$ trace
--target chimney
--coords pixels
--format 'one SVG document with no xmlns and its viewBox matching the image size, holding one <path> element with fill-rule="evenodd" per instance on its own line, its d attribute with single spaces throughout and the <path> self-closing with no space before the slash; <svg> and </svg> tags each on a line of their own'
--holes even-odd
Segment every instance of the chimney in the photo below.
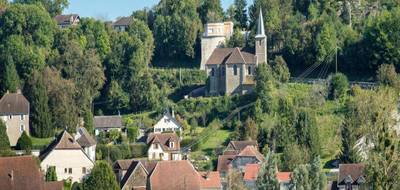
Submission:
<svg viewBox="0 0 400 190">
<path fill-rule="evenodd" d="M 12 171 L 8 174 L 11 181 L 13 181 L 13 170 L 10 170 Z"/>
<path fill-rule="evenodd" d="M 22 94 L 21 89 L 17 89 L 17 94 Z"/>
</svg>

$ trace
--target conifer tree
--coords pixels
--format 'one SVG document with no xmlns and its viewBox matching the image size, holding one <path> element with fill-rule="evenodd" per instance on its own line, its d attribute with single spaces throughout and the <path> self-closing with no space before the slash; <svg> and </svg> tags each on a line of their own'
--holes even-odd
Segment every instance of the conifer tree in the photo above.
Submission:
<svg viewBox="0 0 400 190">
<path fill-rule="evenodd" d="M 112 169 L 108 163 L 104 161 L 98 161 L 95 166 L 91 172 L 90 176 L 84 181 L 83 188 L 86 190 L 118 190 L 119 188 L 118 184 L 115 178 L 115 176 L 112 170 Z"/>
<path fill-rule="evenodd" d="M 46 174 L 46 181 L 57 181 L 57 177 L 56 170 L 55 166 L 50 166 L 47 171 Z"/>
<path fill-rule="evenodd" d="M 0 150 L 5 150 L 10 149 L 10 144 L 9 139 L 6 132 L 6 126 L 2 120 L 0 120 Z"/>
<path fill-rule="evenodd" d="M 17 142 L 16 147 L 19 150 L 26 150 L 27 152 L 27 153 L 31 151 L 32 147 L 32 141 L 25 131 L 24 131 L 20 137 Z"/>
<path fill-rule="evenodd" d="M 94 133 L 93 122 L 93 115 L 91 111 L 87 109 L 84 113 L 84 126 L 88 132 L 92 134 Z"/>
<path fill-rule="evenodd" d="M 31 115 L 32 115 L 31 123 L 32 129 L 32 134 L 37 137 L 44 138 L 53 136 L 54 132 L 51 123 L 51 118 L 48 103 L 48 99 L 46 87 L 44 86 L 44 82 L 43 78 L 40 73 L 35 72 L 33 79 L 35 79 L 32 85 L 32 88 L 30 94 Z"/>
<path fill-rule="evenodd" d="M 4 92 L 8 90 L 12 92 L 16 92 L 16 90 L 20 88 L 20 82 L 18 74 L 14 63 L 12 62 L 8 63 L 5 63 L 4 71 L 2 72 L 3 74 L 2 80 L 3 86 L 3 88 L 2 86 Z"/>
<path fill-rule="evenodd" d="M 268 152 L 267 156 L 266 157 L 266 161 L 263 162 L 260 168 L 260 172 L 259 173 L 256 181 L 256 185 L 258 190 L 279 190 L 279 183 L 276 177 L 276 172 L 277 174 L 276 168 L 276 164 L 275 160 L 274 155 L 272 152 Z"/>
<path fill-rule="evenodd" d="M 322 170 L 321 166 L 320 157 L 318 156 L 316 157 L 315 157 L 311 164 L 310 169 L 310 173 L 309 171 L 310 176 L 311 184 L 312 189 L 317 190 L 321 190 L 325 189 L 326 179 L 326 177 Z"/>
</svg>

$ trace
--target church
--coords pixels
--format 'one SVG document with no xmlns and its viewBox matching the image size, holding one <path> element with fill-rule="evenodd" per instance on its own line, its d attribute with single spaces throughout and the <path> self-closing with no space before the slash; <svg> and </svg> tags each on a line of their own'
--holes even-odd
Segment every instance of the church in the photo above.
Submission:
<svg viewBox="0 0 400 190">
<path fill-rule="evenodd" d="M 255 68 L 260 64 L 267 64 L 267 39 L 265 33 L 262 11 L 261 9 L 257 23 L 257 32 L 255 38 L 255 49 L 251 51 L 239 47 L 233 48 L 215 48 L 205 63 L 205 68 L 208 77 L 207 88 L 208 95 L 214 96 L 217 95 L 247 94 L 253 91 L 255 84 Z"/>
</svg>

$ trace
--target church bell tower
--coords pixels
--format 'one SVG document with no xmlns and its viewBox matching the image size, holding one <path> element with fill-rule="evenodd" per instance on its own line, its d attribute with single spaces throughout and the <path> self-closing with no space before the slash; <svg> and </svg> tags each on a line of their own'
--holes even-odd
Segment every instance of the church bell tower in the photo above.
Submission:
<svg viewBox="0 0 400 190">
<path fill-rule="evenodd" d="M 262 10 L 260 9 L 259 17 L 257 23 L 257 32 L 255 38 L 255 53 L 257 57 L 257 63 L 259 64 L 263 63 L 267 63 L 267 39 L 265 34 L 264 23 L 263 19 Z"/>
</svg>

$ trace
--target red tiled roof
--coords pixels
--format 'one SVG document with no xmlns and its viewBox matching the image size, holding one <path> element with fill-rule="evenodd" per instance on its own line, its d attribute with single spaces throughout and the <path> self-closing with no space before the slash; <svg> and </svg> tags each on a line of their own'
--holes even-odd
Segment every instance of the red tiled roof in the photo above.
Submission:
<svg viewBox="0 0 400 190">
<path fill-rule="evenodd" d="M 339 175 L 338 184 L 340 184 L 344 181 L 346 177 L 351 177 L 352 180 L 355 181 L 359 179 L 360 177 L 364 177 L 364 172 L 365 166 L 362 164 L 340 164 L 339 167 Z"/>
<path fill-rule="evenodd" d="M 202 189 L 207 189 L 220 188 L 222 187 L 221 182 L 220 176 L 219 172 L 215 171 L 210 171 L 212 172 L 198 172 L 200 177 L 200 184 Z"/>
<path fill-rule="evenodd" d="M 56 182 L 49 184 L 45 183 L 43 176 L 37 163 L 35 159 L 31 156 L 22 156 L 18 157 L 6 157 L 0 158 L 0 189 L 9 190 L 33 190 L 31 189 L 40 190 L 61 190 Z"/>
<path fill-rule="evenodd" d="M 277 172 L 277 178 L 279 182 L 286 182 L 290 181 L 291 177 L 290 179 L 291 172 Z"/>
<path fill-rule="evenodd" d="M 218 157 L 217 170 L 217 171 L 221 172 L 224 171 L 228 171 L 230 167 L 230 165 L 233 160 L 236 156 L 237 155 L 221 155 Z"/>
<path fill-rule="evenodd" d="M 62 181 L 53 181 L 51 182 L 45 182 L 45 188 L 43 189 L 48 190 L 62 190 L 64 187 L 64 182 Z"/>
<path fill-rule="evenodd" d="M 186 160 L 180 161 L 162 161 L 158 162 L 153 172 L 150 177 L 150 189 L 155 190 L 172 190 L 170 189 L 179 190 L 200 190 L 200 182 L 199 175 L 190 162 Z"/>
<path fill-rule="evenodd" d="M 246 181 L 255 181 L 257 178 L 260 167 L 260 165 L 258 164 L 247 164 L 245 167 L 245 171 L 243 180 L 244 179 Z"/>
</svg>

